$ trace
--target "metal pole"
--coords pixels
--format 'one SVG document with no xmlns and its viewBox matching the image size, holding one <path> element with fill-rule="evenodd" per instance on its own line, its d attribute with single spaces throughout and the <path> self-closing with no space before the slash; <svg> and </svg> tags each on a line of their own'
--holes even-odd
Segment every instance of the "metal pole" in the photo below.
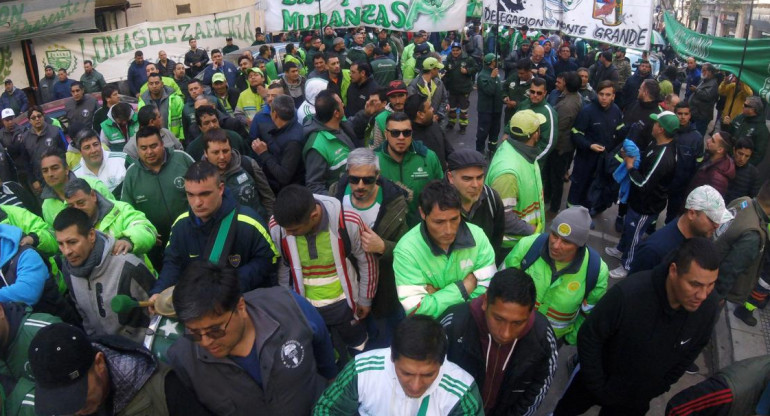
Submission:
<svg viewBox="0 0 770 416">
<path fill-rule="evenodd" d="M 500 26 L 499 28 L 500 20 L 499 14 L 500 12 L 499 4 L 499 0 L 496 0 L 496 17 L 495 38 L 494 36 L 495 41 L 494 50 L 495 57 L 497 57 L 498 53 L 498 46 L 499 40 Z M 499 61 L 498 63 L 498 68 L 499 66 Z"/>
<path fill-rule="evenodd" d="M 318 18 L 318 27 L 319 33 L 322 39 L 323 39 L 323 35 L 322 16 L 323 16 L 322 9 L 322 0 L 318 0 L 318 13 L 319 11 Z"/>
<path fill-rule="evenodd" d="M 750 5 L 748 22 L 748 26 L 745 31 L 745 38 L 741 60 L 741 61 L 732 98 L 729 109 L 727 115 L 731 114 L 733 105 L 734 105 L 736 96 L 737 96 L 739 84 L 741 83 L 741 77 L 745 59 L 749 39 L 749 35 L 753 14 L 753 10 L 754 0 L 750 0 Z M 732 123 L 732 117 L 731 120 Z"/>
</svg>

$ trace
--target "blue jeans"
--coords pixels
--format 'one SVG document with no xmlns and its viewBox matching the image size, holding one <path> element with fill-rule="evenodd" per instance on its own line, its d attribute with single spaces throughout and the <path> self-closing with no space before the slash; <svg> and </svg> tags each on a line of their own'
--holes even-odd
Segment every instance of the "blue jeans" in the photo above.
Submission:
<svg viewBox="0 0 770 416">
<path fill-rule="evenodd" d="M 652 215 L 643 215 L 638 213 L 629 206 L 624 218 L 624 224 L 623 231 L 617 249 L 623 252 L 622 263 L 626 270 L 630 270 L 636 248 L 638 249 L 639 244 L 649 225 L 657 218 L 658 214 Z"/>
</svg>

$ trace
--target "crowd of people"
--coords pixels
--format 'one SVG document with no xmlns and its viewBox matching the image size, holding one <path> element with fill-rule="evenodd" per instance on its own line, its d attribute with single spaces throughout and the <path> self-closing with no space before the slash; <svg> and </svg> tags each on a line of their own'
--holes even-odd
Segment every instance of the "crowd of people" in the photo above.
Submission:
<svg viewBox="0 0 770 416">
<path fill-rule="evenodd" d="M 86 60 L 80 81 L 69 80 L 66 70 L 47 66 L 34 105 L 6 79 L 0 135 L 0 357 L 4 365 L 0 377 L 6 414 L 193 415 L 354 415 L 531 415 L 542 405 L 556 372 L 558 352 L 565 344 L 577 346 L 578 354 L 568 359 L 571 380 L 553 415 L 577 415 L 598 404 L 602 415 L 645 415 L 652 399 L 667 391 L 686 372 L 698 372 L 694 361 L 708 343 L 720 308 L 728 301 L 736 304 L 735 315 L 749 326 L 758 324 L 752 312 L 768 302 L 770 263 L 764 257 L 770 211 L 770 182 L 758 177 L 768 140 L 762 101 L 746 85 L 706 63 L 689 62 L 684 83 L 673 66 L 654 77 L 650 61 L 629 62 L 623 49 L 523 27 L 484 37 L 476 27 L 466 33 L 404 33 L 360 28 L 274 35 L 257 32 L 258 52 L 239 54 L 236 65 L 223 57 L 239 49 L 229 38 L 224 49 L 203 50 L 192 38 L 183 62 L 174 62 L 161 50 L 152 63 L 138 50 L 127 72 L 127 91 L 139 101 L 134 107 Z M 746 379 L 740 390 L 731 383 L 764 363 L 737 365 L 673 397 L 666 412 L 671 415 L 710 415 L 755 405 L 768 384 L 761 375 Z M 612 270 L 589 242 L 594 219 L 617 202 L 619 243 L 604 252 L 621 263 Z M 464 136 L 473 117 L 477 125 L 475 149 L 455 149 L 446 136 L 455 129 Z M 65 122 L 48 116 L 40 104 L 64 98 Z M 277 53 L 270 40 L 286 41 L 285 52 Z M 470 94 L 477 94 L 477 112 L 471 115 Z M 29 126 L 16 125 L 20 114 L 26 114 Z M 727 398 L 707 401 L 716 392 Z"/>
</svg>

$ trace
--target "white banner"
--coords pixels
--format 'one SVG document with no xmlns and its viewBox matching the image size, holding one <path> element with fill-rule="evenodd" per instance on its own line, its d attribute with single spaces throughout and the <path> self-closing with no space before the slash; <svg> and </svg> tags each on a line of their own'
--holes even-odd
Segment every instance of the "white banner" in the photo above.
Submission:
<svg viewBox="0 0 770 416">
<path fill-rule="evenodd" d="M 557 30 L 573 37 L 589 39 L 630 48 L 647 50 L 649 46 L 652 34 L 652 26 L 653 2 L 649 0 L 526 0 L 526 7 L 524 6 L 525 0 L 484 0 L 483 22 L 511 27 L 526 25 L 531 28 Z"/>
<path fill-rule="evenodd" d="M 197 39 L 197 47 L 208 50 L 225 47 L 225 37 L 232 37 L 235 45 L 242 47 L 250 46 L 255 39 L 255 27 L 259 26 L 256 7 L 249 7 L 222 13 L 167 21 L 147 22 L 126 28 L 108 32 L 89 34 L 78 34 L 51 38 L 35 39 L 35 46 L 39 73 L 44 73 L 44 66 L 50 64 L 56 68 L 62 67 L 68 70 L 71 79 L 79 79 L 83 72 L 82 64 L 84 60 L 91 60 L 107 82 L 126 80 L 129 65 L 134 59 L 134 51 L 143 50 L 145 60 L 156 63 L 159 50 L 165 51 L 169 59 L 179 62 L 184 62 L 184 55 L 189 49 L 188 41 L 192 38 Z"/>
<path fill-rule="evenodd" d="M 91 29 L 95 29 L 94 16 L 95 0 L 22 0 L 18 1 L 5 1 L 0 4 L 0 44 L 18 41 L 32 38 Z"/>
<path fill-rule="evenodd" d="M 267 32 L 282 32 L 296 30 L 320 29 L 327 25 L 337 28 L 364 26 L 383 28 L 391 30 L 404 31 L 424 30 L 429 31 L 443 31 L 456 30 L 464 26 L 468 0 L 322 0 L 264 0 Z"/>
<path fill-rule="evenodd" d="M 17 88 L 25 88 L 29 86 L 23 55 L 23 50 L 19 42 L 14 42 L 0 46 L 0 80 L 11 79 Z"/>
</svg>

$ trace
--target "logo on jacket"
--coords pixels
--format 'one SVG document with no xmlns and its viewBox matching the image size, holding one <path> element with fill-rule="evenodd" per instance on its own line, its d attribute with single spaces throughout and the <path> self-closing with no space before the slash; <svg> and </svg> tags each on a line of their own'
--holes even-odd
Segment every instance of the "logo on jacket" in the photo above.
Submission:
<svg viewBox="0 0 770 416">
<path fill-rule="evenodd" d="M 577 291 L 580 287 L 581 286 L 580 282 L 576 281 L 573 281 L 568 284 L 568 290 L 572 292 L 573 292 Z"/>
<path fill-rule="evenodd" d="M 299 367 L 302 362 L 304 358 L 304 348 L 298 341 L 294 340 L 289 340 L 282 345 L 281 350 L 281 359 L 283 363 L 287 368 L 292 369 Z"/>
<path fill-rule="evenodd" d="M 175 178 L 173 182 L 175 187 L 179 189 L 184 189 L 184 180 L 182 176 L 179 176 Z"/>
<path fill-rule="evenodd" d="M 89 116 L 90 112 L 88 109 L 83 109 L 81 112 L 81 116 L 85 118 L 87 118 Z"/>
<path fill-rule="evenodd" d="M 53 144 L 53 138 L 46 138 L 45 140 L 45 144 L 47 147 L 51 147 Z"/>
<path fill-rule="evenodd" d="M 228 260 L 231 266 L 235 268 L 237 268 L 241 263 L 242 258 L 240 254 L 236 254 L 228 256 Z"/>
</svg>

